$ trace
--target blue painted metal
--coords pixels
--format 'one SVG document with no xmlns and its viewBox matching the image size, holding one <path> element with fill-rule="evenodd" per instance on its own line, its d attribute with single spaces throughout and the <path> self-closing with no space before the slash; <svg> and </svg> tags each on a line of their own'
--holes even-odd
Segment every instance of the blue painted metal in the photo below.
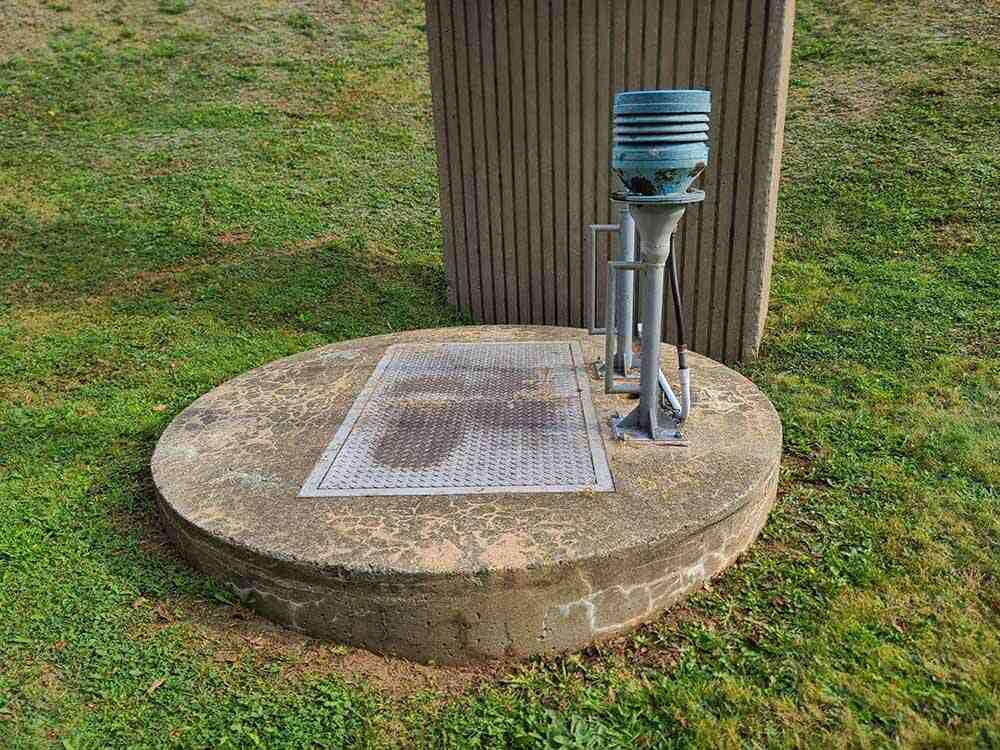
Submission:
<svg viewBox="0 0 1000 750">
<path fill-rule="evenodd" d="M 709 137 L 704 133 L 651 134 L 630 134 L 617 135 L 615 139 L 616 144 L 643 143 L 653 147 L 657 144 L 688 144 L 707 143 Z"/>
<path fill-rule="evenodd" d="M 616 140 L 613 151 L 612 167 L 629 193 L 647 196 L 660 196 L 685 192 L 705 168 L 708 162 L 708 146 L 704 143 L 629 142 Z"/>
<path fill-rule="evenodd" d="M 684 123 L 643 121 L 651 117 L 669 117 L 681 115 L 704 115 L 711 111 L 711 92 L 698 90 L 622 92 L 615 97 L 615 127 L 612 167 L 628 193 L 645 196 L 663 196 L 685 192 L 706 167 L 709 154 L 706 130 L 689 131 Z M 642 119 L 633 121 L 633 115 Z"/>
<path fill-rule="evenodd" d="M 709 129 L 708 123 L 681 123 L 668 125 L 656 124 L 643 124 L 615 125 L 615 134 L 650 134 L 707 133 Z"/>
<path fill-rule="evenodd" d="M 697 112 L 709 113 L 711 109 L 711 91 L 699 89 L 677 89 L 675 90 L 647 90 L 620 92 L 615 96 L 614 107 L 615 114 L 627 111 L 633 107 L 658 107 L 657 111 L 665 111 L 664 107 L 674 107 L 674 111 Z"/>
<path fill-rule="evenodd" d="M 614 124 L 672 124 L 695 123 L 707 123 L 711 120 L 708 114 L 677 114 L 655 115 L 626 115 L 616 115 L 614 118 Z"/>
<path fill-rule="evenodd" d="M 606 353 L 605 391 L 609 393 L 635 393 L 635 386 L 615 384 L 612 363 L 616 359 L 616 278 L 619 273 L 643 270 L 643 303 L 639 403 L 629 414 L 612 420 L 613 431 L 620 438 L 629 437 L 671 444 L 685 444 L 679 428 L 690 412 L 690 385 L 684 344 L 680 294 L 673 248 L 673 234 L 688 204 L 704 200 L 704 192 L 688 189 L 708 163 L 708 116 L 712 104 L 708 90 L 623 92 L 615 97 L 614 140 L 611 166 L 625 187 L 625 193 L 613 194 L 614 199 L 626 202 L 642 238 L 640 263 L 609 263 Z M 683 398 L 678 402 L 660 368 L 660 346 L 666 264 L 670 263 L 671 287 L 678 323 L 678 362 Z"/>
</svg>

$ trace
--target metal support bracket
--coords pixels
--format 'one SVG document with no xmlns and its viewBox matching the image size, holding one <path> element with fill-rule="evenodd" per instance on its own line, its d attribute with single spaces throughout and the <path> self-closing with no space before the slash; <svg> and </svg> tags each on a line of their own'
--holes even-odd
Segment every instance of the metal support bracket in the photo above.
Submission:
<svg viewBox="0 0 1000 750">
<path fill-rule="evenodd" d="M 595 369 L 599 378 L 603 378 L 605 383 L 605 392 L 609 394 L 629 394 L 634 395 L 640 392 L 639 386 L 632 384 L 621 385 L 615 382 L 615 372 L 607 366 L 607 362 L 613 362 L 617 353 L 616 318 L 617 301 L 616 294 L 616 286 L 613 282 L 615 273 L 628 270 L 635 271 L 643 271 L 656 267 L 639 261 L 630 262 L 608 261 L 606 329 L 612 333 L 605 333 L 605 362 L 595 364 Z M 670 405 L 675 421 L 681 410 L 681 405 L 660 368 L 658 375 L 658 380 L 663 396 Z M 633 366 L 637 368 L 641 367 L 641 359 L 637 357 L 633 361 Z M 632 380 L 637 376 L 625 376 Z"/>
<path fill-rule="evenodd" d="M 614 368 L 608 365 L 614 362 L 617 351 L 616 301 L 616 285 L 613 278 L 617 272 L 628 270 L 636 271 L 647 268 L 647 264 L 640 262 L 608 261 L 608 278 L 606 300 L 605 365 L 603 369 L 605 388 L 605 392 L 609 394 L 640 394 L 640 387 L 635 384 L 628 384 L 622 385 L 615 383 L 615 377 Z"/>
<path fill-rule="evenodd" d="M 655 427 L 652 441 L 646 429 L 639 426 L 638 411 L 634 410 L 624 417 L 618 414 L 611 418 L 611 426 L 616 439 L 624 441 L 631 440 L 637 440 L 662 445 L 684 447 L 690 445 L 677 426 L 676 416 L 661 409 L 656 409 L 658 413 L 649 415 L 650 423 L 659 425 L 663 421 L 673 426 L 667 427 Z"/>
<path fill-rule="evenodd" d="M 596 327 L 597 284 L 596 279 L 597 253 L 597 238 L 599 233 L 613 233 L 617 234 L 620 230 L 620 224 L 592 224 L 588 227 L 590 231 L 590 252 L 585 254 L 587 265 L 587 274 L 588 288 L 585 297 L 585 322 L 589 334 L 593 335 L 606 333 L 608 326 L 600 328 Z"/>
</svg>

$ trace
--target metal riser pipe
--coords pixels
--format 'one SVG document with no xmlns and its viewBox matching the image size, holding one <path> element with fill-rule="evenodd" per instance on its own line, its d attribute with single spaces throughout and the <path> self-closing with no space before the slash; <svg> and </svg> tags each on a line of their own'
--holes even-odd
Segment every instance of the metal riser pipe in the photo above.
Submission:
<svg viewBox="0 0 1000 750">
<path fill-rule="evenodd" d="M 633 320 L 635 273 L 630 270 L 622 270 L 616 277 L 615 281 L 617 286 L 616 294 L 618 308 L 616 312 L 618 342 L 617 346 L 618 352 L 614 362 L 615 371 L 621 375 L 627 375 L 632 368 L 634 318 Z M 616 261 L 627 263 L 635 261 L 635 223 L 626 204 L 618 204 L 619 225 Z"/>
<path fill-rule="evenodd" d="M 644 322 L 641 349 L 639 426 L 652 432 L 659 426 L 649 417 L 659 410 L 660 343 L 662 335 L 662 306 L 665 264 L 660 263 L 652 266 L 647 264 L 644 275 L 644 300 L 642 318 Z"/>
</svg>

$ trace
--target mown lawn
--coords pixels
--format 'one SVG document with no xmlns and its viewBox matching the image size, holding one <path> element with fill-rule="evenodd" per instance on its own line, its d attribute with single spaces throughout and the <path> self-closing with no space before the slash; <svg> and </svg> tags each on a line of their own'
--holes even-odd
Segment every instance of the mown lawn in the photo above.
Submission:
<svg viewBox="0 0 1000 750">
<path fill-rule="evenodd" d="M 5 0 L 0 15 L 0 748 L 298 747 L 1000 747 L 1000 8 L 994 0 L 799 0 L 769 332 L 761 357 L 741 368 L 770 395 L 784 419 L 787 460 L 777 507 L 759 542 L 730 572 L 680 607 L 633 635 L 577 656 L 467 670 L 417 667 L 285 633 L 248 612 L 177 558 L 158 529 L 147 465 L 156 439 L 172 417 L 201 393 L 249 367 L 336 339 L 460 321 L 444 297 L 421 0 Z"/>
</svg>

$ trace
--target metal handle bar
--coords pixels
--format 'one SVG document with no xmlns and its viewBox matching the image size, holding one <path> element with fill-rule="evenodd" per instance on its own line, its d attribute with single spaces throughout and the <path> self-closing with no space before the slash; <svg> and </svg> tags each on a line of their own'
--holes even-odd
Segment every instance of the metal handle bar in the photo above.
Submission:
<svg viewBox="0 0 1000 750">
<path fill-rule="evenodd" d="M 597 299 L 596 276 L 597 254 L 597 236 L 599 232 L 616 233 L 620 231 L 620 224 L 589 224 L 590 234 L 590 252 L 585 254 L 587 262 L 587 275 L 588 287 L 585 297 L 585 322 L 589 334 L 605 334 L 608 329 L 608 324 L 601 328 L 596 328 L 596 311 Z"/>
</svg>

